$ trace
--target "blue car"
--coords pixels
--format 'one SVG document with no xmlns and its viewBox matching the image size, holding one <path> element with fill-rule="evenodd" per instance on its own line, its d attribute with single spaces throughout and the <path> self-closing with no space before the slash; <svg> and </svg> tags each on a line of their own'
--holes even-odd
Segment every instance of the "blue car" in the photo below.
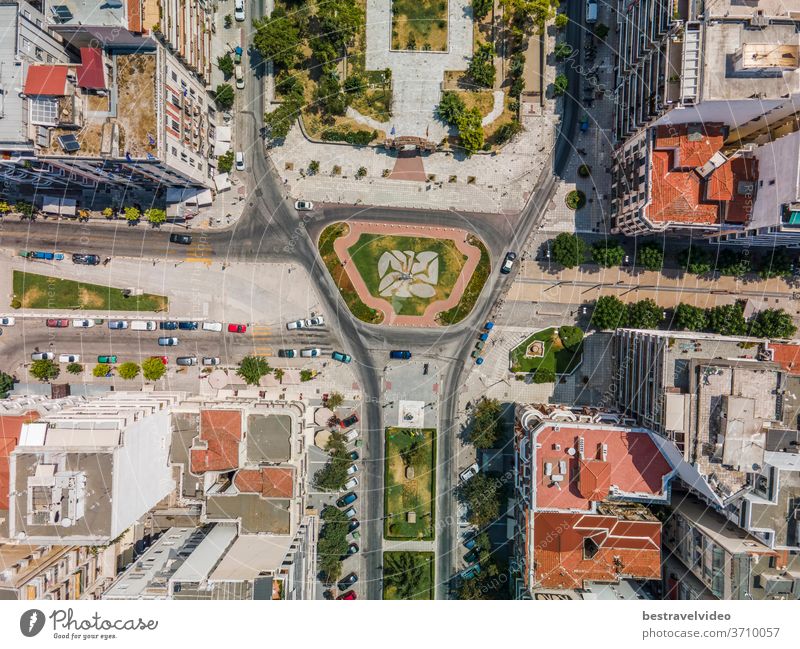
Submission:
<svg viewBox="0 0 800 649">
<path fill-rule="evenodd" d="M 337 500 L 336 503 L 337 507 L 345 507 L 351 504 L 357 500 L 357 495 L 353 492 L 349 492 L 351 493 L 346 494 Z"/>
<path fill-rule="evenodd" d="M 178 322 L 178 329 L 183 330 L 197 330 L 199 326 L 198 322 L 192 321 L 187 321 L 183 322 Z"/>
<path fill-rule="evenodd" d="M 470 580 L 474 578 L 481 573 L 481 569 L 480 564 L 476 564 L 464 570 L 458 575 L 465 580 Z"/>
<path fill-rule="evenodd" d="M 350 355 L 341 352 L 335 351 L 331 354 L 333 359 L 343 363 L 350 363 L 352 359 Z"/>
<path fill-rule="evenodd" d="M 407 350 L 394 350 L 390 352 L 390 359 L 396 359 L 407 360 L 411 358 L 411 352 Z"/>
<path fill-rule="evenodd" d="M 161 321 L 159 327 L 163 330 L 174 330 L 178 329 L 178 322 L 174 321 Z"/>
</svg>

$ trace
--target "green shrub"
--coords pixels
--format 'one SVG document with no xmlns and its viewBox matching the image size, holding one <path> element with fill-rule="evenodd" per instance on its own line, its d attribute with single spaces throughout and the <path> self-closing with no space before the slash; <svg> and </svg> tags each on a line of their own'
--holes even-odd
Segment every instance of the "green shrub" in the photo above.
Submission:
<svg viewBox="0 0 800 649">
<path fill-rule="evenodd" d="M 583 339 L 583 332 L 579 327 L 567 325 L 563 325 L 559 327 L 558 334 L 564 348 L 568 350 L 572 350 L 576 349 Z"/>
<path fill-rule="evenodd" d="M 365 146 L 378 137 L 377 131 L 355 130 L 357 131 L 347 131 L 330 128 L 324 130 L 320 136 L 323 141 L 333 142 L 337 141 L 346 143 L 357 146 Z"/>
<path fill-rule="evenodd" d="M 576 189 L 568 193 L 566 197 L 566 205 L 571 209 L 576 210 L 582 208 L 586 203 L 586 195 L 581 191 Z"/>
</svg>

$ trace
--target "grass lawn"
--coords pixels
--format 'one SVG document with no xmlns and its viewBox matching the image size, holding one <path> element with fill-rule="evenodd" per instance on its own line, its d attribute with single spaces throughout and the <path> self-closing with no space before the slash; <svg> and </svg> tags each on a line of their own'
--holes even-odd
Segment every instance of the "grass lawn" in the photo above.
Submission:
<svg viewBox="0 0 800 649">
<path fill-rule="evenodd" d="M 445 239 L 372 234 L 362 234 L 354 245 L 349 248 L 349 252 L 370 293 L 376 297 L 380 297 L 389 301 L 398 315 L 421 315 L 431 302 L 448 298 L 463 268 L 466 258 L 458 249 L 453 241 Z M 384 253 L 390 251 L 411 251 L 418 253 L 429 251 L 438 253 L 438 276 L 432 297 L 381 295 L 378 289 L 382 278 L 379 274 L 379 261 Z"/>
<path fill-rule="evenodd" d="M 532 372 L 539 369 L 549 370 L 557 374 L 568 374 L 578 366 L 582 357 L 582 342 L 572 350 L 565 349 L 558 335 L 558 330 L 554 328 L 549 328 L 533 334 L 510 352 L 512 372 Z M 529 357 L 525 356 L 527 348 L 535 341 L 540 341 L 544 343 L 544 355 L 540 357 Z"/>
<path fill-rule="evenodd" d="M 415 429 L 387 428 L 385 450 L 385 524 L 384 535 L 388 539 L 434 540 L 435 469 L 435 446 L 436 434 L 434 429 Z M 412 464 L 414 474 L 412 478 L 406 478 L 406 467 L 400 452 L 410 448 L 414 440 L 419 440 L 420 449 Z M 407 514 L 410 510 L 416 513 L 416 522 L 409 524 Z"/>
<path fill-rule="evenodd" d="M 445 51 L 447 47 L 447 24 L 448 0 L 392 0 L 392 49 L 399 50 L 422 50 Z"/>
<path fill-rule="evenodd" d="M 435 596 L 435 577 L 434 552 L 416 552 L 390 551 L 384 553 L 384 585 L 383 596 L 384 600 L 433 600 Z M 411 576 L 416 582 L 410 587 L 413 592 L 410 597 L 402 597 L 398 595 L 397 588 L 394 584 L 392 568 L 396 565 L 403 565 L 407 562 L 414 564 L 413 573 L 403 573 Z"/>
<path fill-rule="evenodd" d="M 121 289 L 94 284 L 62 279 L 14 270 L 13 275 L 13 292 L 24 308 L 51 309 L 118 310 L 123 311 L 166 311 L 168 307 L 168 297 L 156 295 L 146 293 L 138 296 L 124 297 Z"/>
<path fill-rule="evenodd" d="M 361 301 L 341 263 L 339 258 L 334 249 L 334 241 L 338 238 L 345 235 L 350 231 L 346 223 L 334 223 L 326 228 L 320 236 L 318 244 L 320 254 L 329 272 L 335 283 L 340 289 L 340 293 L 351 312 L 362 321 L 374 324 L 382 323 L 383 313 L 367 306 Z"/>
<path fill-rule="evenodd" d="M 491 269 L 490 256 L 484 244 L 476 237 L 470 236 L 469 243 L 478 247 L 482 253 L 478 264 L 470 279 L 459 303 L 449 310 L 442 312 L 437 316 L 440 323 L 446 325 L 458 323 L 466 317 L 472 310 L 482 290 Z"/>
</svg>

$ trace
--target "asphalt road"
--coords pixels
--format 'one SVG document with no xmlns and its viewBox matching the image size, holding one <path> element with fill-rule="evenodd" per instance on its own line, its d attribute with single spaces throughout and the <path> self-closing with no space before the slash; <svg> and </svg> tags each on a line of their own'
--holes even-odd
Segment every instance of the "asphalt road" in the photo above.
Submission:
<svg viewBox="0 0 800 649">
<path fill-rule="evenodd" d="M 204 259 L 219 261 L 292 261 L 303 266 L 314 280 L 329 327 L 341 340 L 341 348 L 354 356 L 353 369 L 363 393 L 363 431 L 366 442 L 363 467 L 365 509 L 362 513 L 362 550 L 365 572 L 361 577 L 369 599 L 382 599 L 383 435 L 380 376 L 389 349 L 411 349 L 417 356 L 431 355 L 442 361 L 444 380 L 441 387 L 437 516 L 437 597 L 446 599 L 451 575 L 455 574 L 457 526 L 453 509 L 457 469 L 452 460 L 458 427 L 457 394 L 471 363 L 469 357 L 472 339 L 484 321 L 492 317 L 493 305 L 512 282 L 514 274 L 503 276 L 493 271 L 472 314 L 461 324 L 441 330 L 417 330 L 366 325 L 351 316 L 317 254 L 316 238 L 326 225 L 337 220 L 364 218 L 394 222 L 433 224 L 469 229 L 482 238 L 491 253 L 495 269 L 506 250 L 522 247 L 539 221 L 557 186 L 556 174 L 560 173 L 570 156 L 579 79 L 576 71 L 567 69 L 570 83 L 562 130 L 551 158 L 553 166 L 544 170 L 523 213 L 512 216 L 346 206 L 322 206 L 315 212 L 298 215 L 265 151 L 261 148 L 263 91 L 260 75 L 263 66 L 251 55 L 251 70 L 238 102 L 237 144 L 247 155 L 249 193 L 245 213 L 232 229 L 203 233 L 193 232 L 192 246 L 170 245 L 168 232 L 139 225 L 97 223 L 89 226 L 49 221 L 21 222 L 6 220 L 0 229 L 0 247 L 84 252 L 137 258 Z M 580 48 L 582 4 L 571 2 L 568 8 L 572 21 L 567 30 L 567 41 Z M 133 339 L 130 350 L 149 355 L 157 353 Z M 261 1 L 252 0 L 251 16 L 263 15 Z M 224 349 L 224 342 L 208 343 L 208 349 Z M 198 343 L 197 350 L 206 350 L 205 343 Z"/>
</svg>

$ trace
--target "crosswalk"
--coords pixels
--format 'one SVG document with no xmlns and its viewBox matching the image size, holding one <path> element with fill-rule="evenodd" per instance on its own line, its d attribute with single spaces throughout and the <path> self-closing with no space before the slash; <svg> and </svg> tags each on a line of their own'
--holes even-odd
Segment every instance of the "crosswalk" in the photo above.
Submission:
<svg viewBox="0 0 800 649">
<path fill-rule="evenodd" d="M 255 325 L 251 327 L 252 335 L 253 349 L 254 355 L 267 356 L 272 356 L 276 354 L 272 344 L 273 328 L 268 325 Z"/>
<path fill-rule="evenodd" d="M 188 247 L 187 254 L 185 261 L 191 263 L 202 263 L 207 266 L 211 266 L 212 260 L 211 254 L 212 252 L 212 246 L 201 238 Z"/>
</svg>

